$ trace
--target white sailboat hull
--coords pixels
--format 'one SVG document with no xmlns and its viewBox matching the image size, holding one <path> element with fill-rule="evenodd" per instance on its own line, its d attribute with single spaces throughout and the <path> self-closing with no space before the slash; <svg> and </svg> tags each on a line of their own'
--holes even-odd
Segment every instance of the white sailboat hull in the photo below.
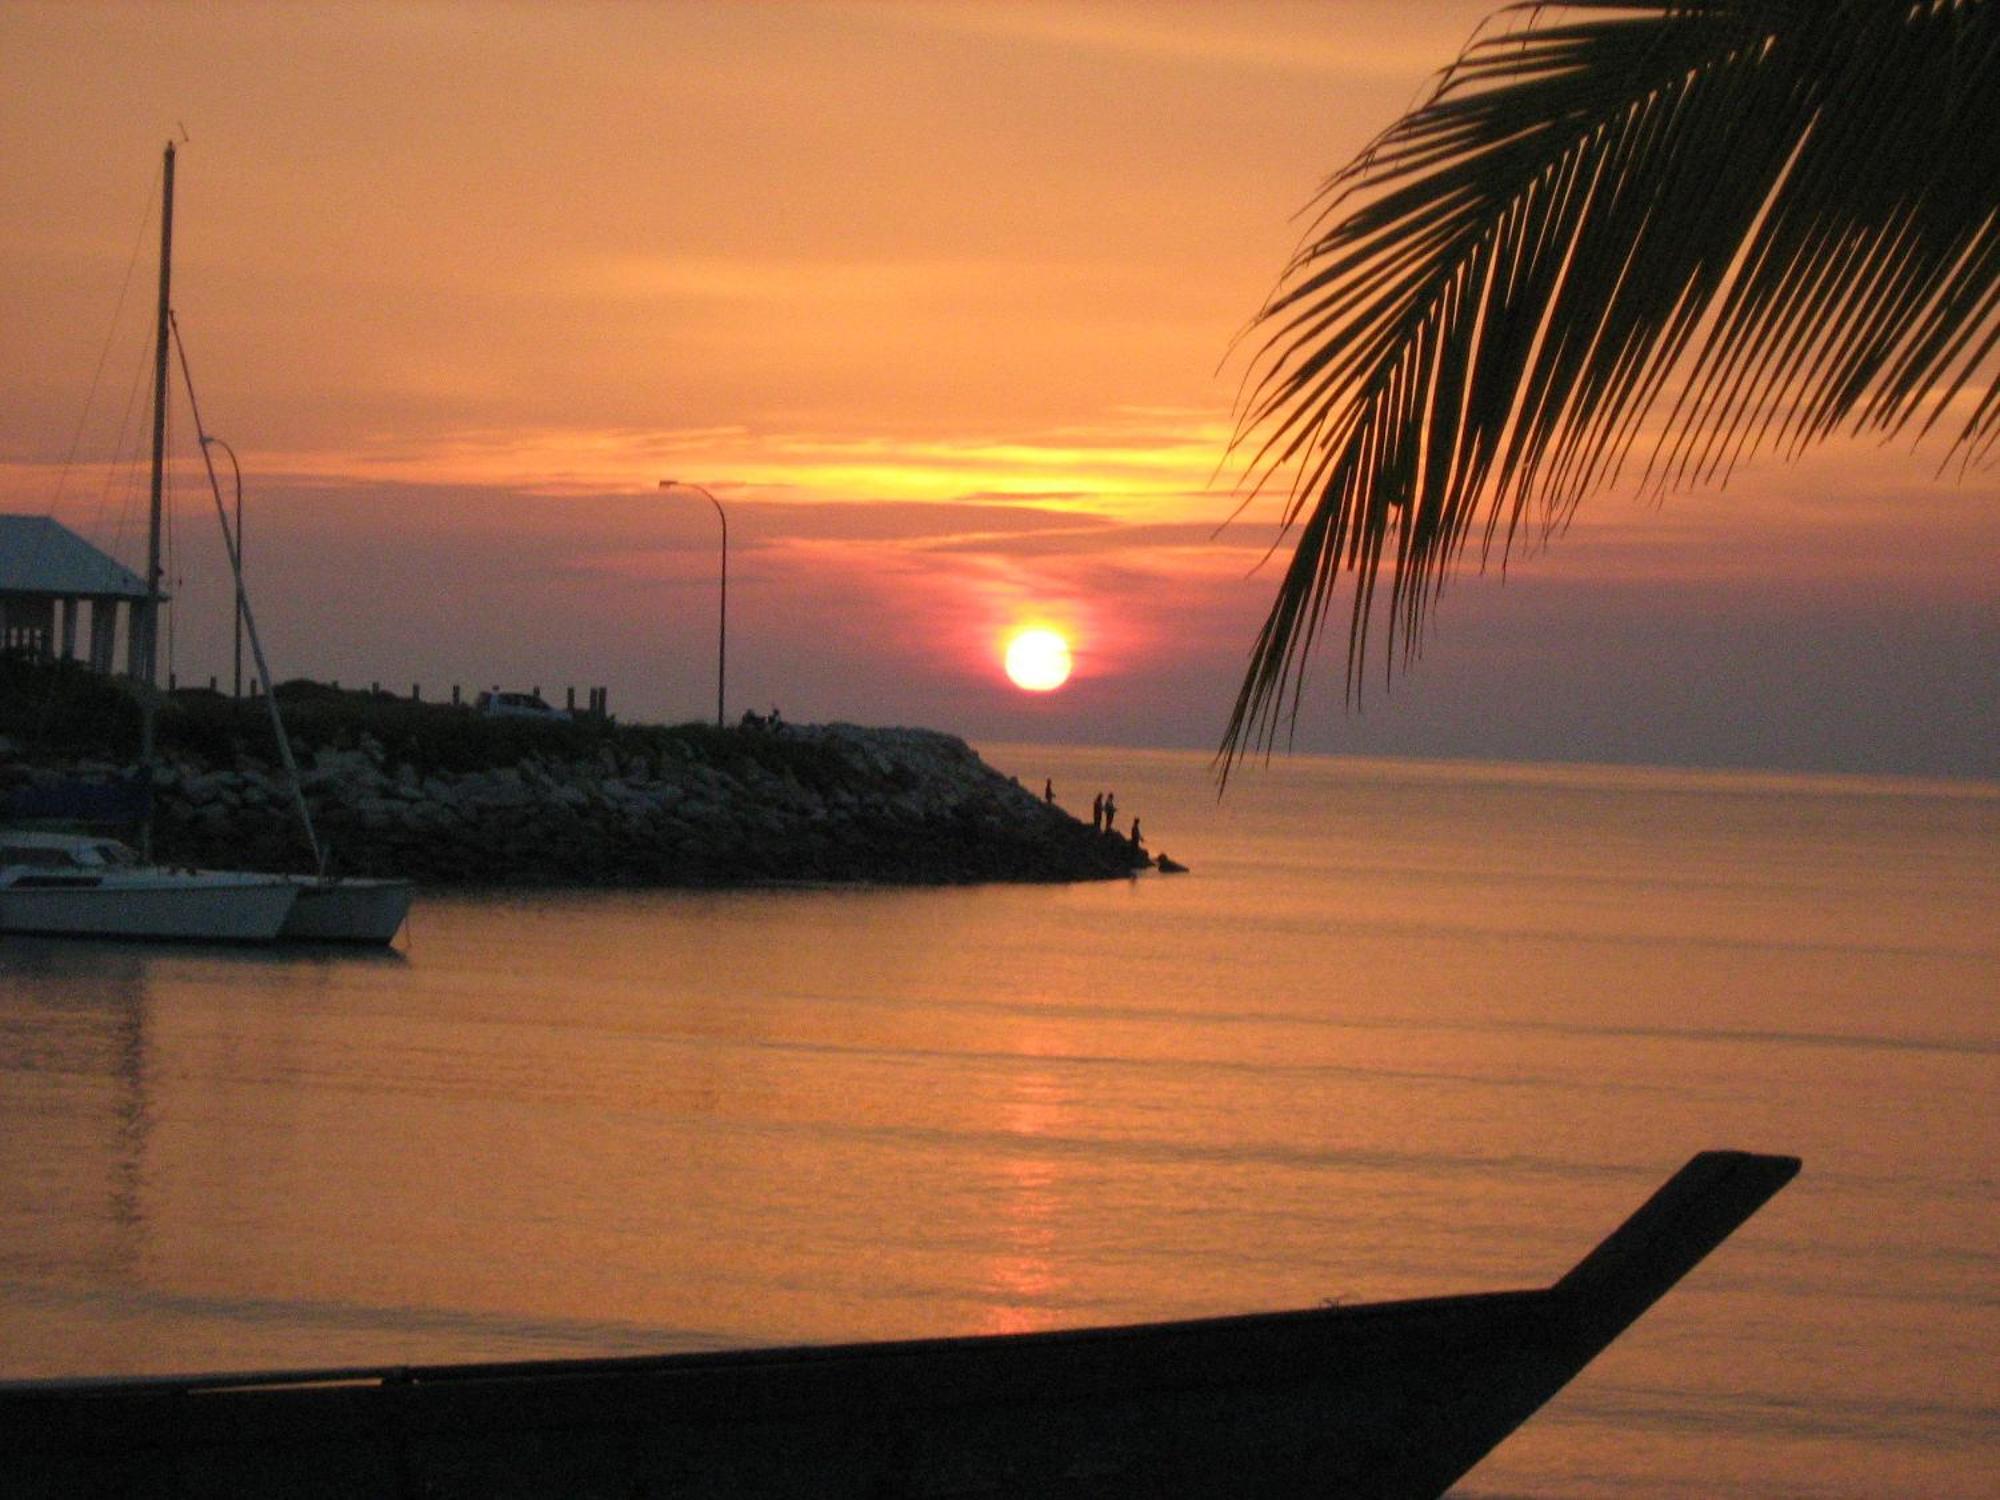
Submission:
<svg viewBox="0 0 2000 1500">
<path fill-rule="evenodd" d="M 279 936 L 298 896 L 289 882 L 273 877 L 188 871 L 103 880 L 97 883 L 10 884 L 0 888 L 0 933 L 101 938 L 242 942 L 271 942 Z"/>
<path fill-rule="evenodd" d="M 391 943 L 408 915 L 413 896 L 413 884 L 407 880 L 350 878 L 323 879 L 289 876 L 297 896 L 279 934 L 280 939 L 384 945 Z"/>
</svg>

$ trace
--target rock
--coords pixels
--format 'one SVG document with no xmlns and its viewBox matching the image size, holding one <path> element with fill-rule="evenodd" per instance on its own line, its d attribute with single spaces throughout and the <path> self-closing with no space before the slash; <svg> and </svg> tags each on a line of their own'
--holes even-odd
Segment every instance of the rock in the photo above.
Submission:
<svg viewBox="0 0 2000 1500">
<path fill-rule="evenodd" d="M 1124 839 L 1100 835 L 984 764 L 962 739 L 925 729 L 796 724 L 746 742 L 667 740 L 646 751 L 604 745 L 568 756 L 545 752 L 512 765 L 466 770 L 416 766 L 363 735 L 356 748 L 302 750 L 304 790 L 321 832 L 347 874 L 403 874 L 433 884 L 721 884 L 833 880 L 899 883 L 1092 880 L 1131 874 L 1145 858 Z M 233 751 L 214 766 L 189 752 L 155 768 L 157 850 L 165 860 L 225 867 L 306 868 L 305 844 L 285 779 L 248 755 Z M 18 766 L 19 779 L 66 771 Z"/>
</svg>

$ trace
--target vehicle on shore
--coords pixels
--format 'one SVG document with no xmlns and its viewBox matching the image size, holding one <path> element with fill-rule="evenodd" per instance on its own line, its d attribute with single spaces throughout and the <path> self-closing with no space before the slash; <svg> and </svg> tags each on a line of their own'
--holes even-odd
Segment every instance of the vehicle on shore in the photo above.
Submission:
<svg viewBox="0 0 2000 1500">
<path fill-rule="evenodd" d="M 536 719 L 569 723 L 573 716 L 568 710 L 554 708 L 534 692 L 495 691 L 479 692 L 474 706 L 477 713 L 490 718 L 517 718 Z"/>
</svg>

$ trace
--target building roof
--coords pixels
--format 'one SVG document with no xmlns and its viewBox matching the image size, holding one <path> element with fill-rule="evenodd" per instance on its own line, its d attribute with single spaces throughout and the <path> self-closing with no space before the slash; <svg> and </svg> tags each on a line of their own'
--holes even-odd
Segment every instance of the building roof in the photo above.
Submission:
<svg viewBox="0 0 2000 1500">
<path fill-rule="evenodd" d="M 143 579 L 54 519 L 43 515 L 0 514 L 0 596 L 19 595 L 66 598 L 146 598 L 147 590 Z"/>
</svg>

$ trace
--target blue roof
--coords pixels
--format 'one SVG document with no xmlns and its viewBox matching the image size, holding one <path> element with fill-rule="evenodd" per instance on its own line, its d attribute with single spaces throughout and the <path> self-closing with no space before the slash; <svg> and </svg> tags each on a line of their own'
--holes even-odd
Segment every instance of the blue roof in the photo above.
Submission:
<svg viewBox="0 0 2000 1500">
<path fill-rule="evenodd" d="M 148 593 L 143 579 L 50 516 L 0 514 L 0 595 L 144 599 Z"/>
</svg>

